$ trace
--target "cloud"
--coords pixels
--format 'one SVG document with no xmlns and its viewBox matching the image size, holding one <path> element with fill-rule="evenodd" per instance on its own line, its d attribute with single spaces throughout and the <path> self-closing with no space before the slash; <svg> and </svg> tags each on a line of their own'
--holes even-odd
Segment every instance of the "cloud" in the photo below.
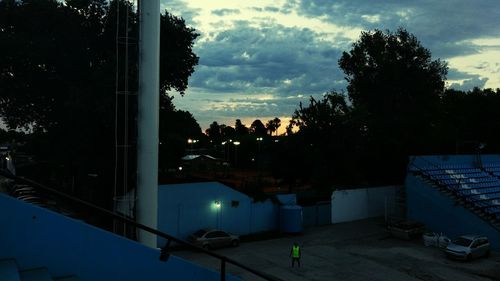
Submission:
<svg viewBox="0 0 500 281">
<path fill-rule="evenodd" d="M 218 16 L 224 16 L 234 14 L 240 14 L 240 10 L 236 9 L 219 9 L 217 10 L 213 10 L 211 13 Z"/>
<path fill-rule="evenodd" d="M 167 4 L 202 34 L 193 48 L 201 60 L 190 80 L 186 96 L 175 100 L 176 106 L 193 113 L 203 128 L 206 121 L 252 118 L 275 115 L 290 116 L 301 101 L 306 103 L 309 95 L 319 96 L 330 90 L 344 90 L 347 84 L 337 62 L 342 52 L 350 49 L 353 42 L 358 39 L 361 31 L 376 29 L 395 31 L 399 27 L 405 28 L 419 39 L 424 47 L 429 49 L 434 57 L 446 60 L 450 67 L 447 86 L 467 90 L 475 86 L 497 87 L 500 83 L 500 47 L 498 21 L 500 10 L 497 1 L 483 0 L 472 1 L 468 0 L 440 1 L 420 0 L 410 1 L 392 0 L 376 1 L 354 0 L 303 0 L 261 1 L 249 3 L 241 1 L 172 0 Z"/>
<path fill-rule="evenodd" d="M 500 17 L 500 7 L 496 1 L 484 0 L 471 1 L 467 0 L 455 0 L 451 5 L 449 1 L 436 1 L 420 0 L 410 1 L 390 0 L 380 1 L 346 0 L 335 1 L 323 0 L 313 0 L 303 1 L 289 0 L 289 5 L 294 6 L 299 14 L 312 17 L 319 17 L 327 21 L 350 26 L 358 26 L 364 29 L 384 29 L 394 30 L 402 26 L 417 36 L 427 48 L 431 50 L 435 56 L 444 58 L 477 52 L 479 48 L 474 48 L 473 44 L 463 42 L 476 37 L 479 35 L 485 37 L 500 37 L 500 30 L 497 25 Z"/>
<path fill-rule="evenodd" d="M 268 12 L 272 12 L 275 13 L 280 12 L 280 8 L 271 6 L 266 6 L 264 9 L 264 11 Z"/>
<path fill-rule="evenodd" d="M 463 80 L 459 83 L 453 83 L 448 87 L 451 89 L 459 90 L 464 91 L 468 91 L 474 88 L 474 87 L 483 88 L 488 80 L 488 78 L 482 78 L 478 76 L 472 78 Z"/>
<path fill-rule="evenodd" d="M 481 76 L 477 74 L 473 74 L 465 72 L 460 71 L 454 68 L 450 68 L 447 76 L 448 80 L 448 88 L 458 90 L 467 91 L 472 89 L 475 87 L 482 88 L 485 86 L 489 79 Z"/>
<path fill-rule="evenodd" d="M 166 10 L 174 15 L 178 16 L 183 18 L 188 25 L 193 26 L 197 25 L 194 19 L 200 15 L 201 9 L 199 8 L 194 8 L 190 7 L 187 3 L 182 0 L 170 0 L 167 2 L 163 2 L 159 5 L 162 12 Z"/>
<path fill-rule="evenodd" d="M 198 45 L 195 50 L 200 57 L 200 62 L 190 82 L 191 86 L 205 89 L 209 92 L 244 93 L 251 93 L 256 94 L 269 92 L 280 95 L 310 94 L 323 93 L 334 88 L 340 89 L 345 86 L 343 76 L 336 65 L 342 51 L 332 48 L 331 43 L 321 41 L 321 34 L 305 28 L 290 28 L 277 24 L 270 26 L 262 26 L 254 27 L 249 21 L 240 21 L 232 28 L 219 33 L 213 40 L 207 41 Z"/>
<path fill-rule="evenodd" d="M 253 11 L 260 12 L 262 12 L 264 9 L 260 7 L 250 7 L 249 9 Z"/>
</svg>

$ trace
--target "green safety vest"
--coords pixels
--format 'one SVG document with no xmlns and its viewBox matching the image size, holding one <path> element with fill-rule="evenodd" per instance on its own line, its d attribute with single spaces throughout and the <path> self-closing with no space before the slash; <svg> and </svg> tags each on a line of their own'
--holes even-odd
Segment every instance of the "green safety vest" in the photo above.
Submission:
<svg viewBox="0 0 500 281">
<path fill-rule="evenodd" d="M 292 253 L 292 257 L 297 258 L 301 257 L 300 256 L 299 253 L 299 246 L 293 246 Z"/>
</svg>

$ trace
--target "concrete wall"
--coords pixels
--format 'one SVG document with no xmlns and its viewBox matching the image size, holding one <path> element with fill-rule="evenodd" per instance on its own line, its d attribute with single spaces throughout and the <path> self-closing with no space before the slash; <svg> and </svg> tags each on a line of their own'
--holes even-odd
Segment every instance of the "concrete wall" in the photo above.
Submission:
<svg viewBox="0 0 500 281">
<path fill-rule="evenodd" d="M 396 198 L 396 186 L 389 186 L 387 187 L 380 187 L 357 189 L 337 190 L 332 193 L 331 202 L 331 222 L 336 223 L 345 222 L 380 216 L 384 216 L 386 210 L 386 206 L 393 206 Z"/>
<path fill-rule="evenodd" d="M 452 238 L 460 235 L 469 234 L 478 234 L 485 235 L 489 238 L 494 249 L 500 250 L 500 232 L 489 224 L 467 209 L 459 205 L 455 205 L 454 199 L 447 196 L 431 186 L 425 183 L 418 177 L 408 174 L 406 181 L 407 207 L 407 218 L 424 223 L 426 227 L 435 232 L 441 232 Z"/>
<path fill-rule="evenodd" d="M 188 235 L 201 228 L 217 228 L 240 235 L 277 229 L 278 225 L 278 207 L 269 200 L 262 202 L 253 202 L 253 199 L 220 183 L 214 182 L 202 183 L 176 184 L 159 186 L 159 205 L 158 226 L 159 230 L 168 233 L 181 239 L 186 239 Z M 162 246 L 166 242 L 160 238 L 158 246 Z M 216 206 L 215 201 L 220 202 L 220 207 Z"/>
<path fill-rule="evenodd" d="M 199 266 L 172 255 L 167 262 L 159 261 L 159 251 L 78 221 L 30 204 L 26 203 L 0 193 L 0 259 L 15 258 L 20 269 L 43 267 L 47 268 L 52 276 L 78 275 L 81 281 L 123 281 L 152 280 L 220 280 L 219 273 Z M 230 276 L 228 280 L 240 280 Z"/>
<path fill-rule="evenodd" d="M 324 202 L 322 203 L 318 203 L 314 205 L 310 206 L 303 206 L 303 226 L 306 227 L 316 226 L 330 224 L 332 223 L 331 213 L 332 214 L 331 202 Z"/>
</svg>

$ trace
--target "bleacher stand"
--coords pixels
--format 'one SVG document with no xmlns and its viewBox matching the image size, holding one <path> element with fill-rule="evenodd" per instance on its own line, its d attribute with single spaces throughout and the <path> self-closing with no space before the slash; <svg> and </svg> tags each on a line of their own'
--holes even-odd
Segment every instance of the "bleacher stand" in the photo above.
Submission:
<svg viewBox="0 0 500 281">
<path fill-rule="evenodd" d="M 480 167 L 474 167 L 471 165 L 462 164 L 450 165 L 427 163 L 424 165 L 413 165 L 409 167 L 410 171 L 417 172 L 435 184 L 447 190 L 471 205 L 475 208 L 482 210 L 486 214 L 500 221 L 500 163 L 485 163 Z"/>
</svg>

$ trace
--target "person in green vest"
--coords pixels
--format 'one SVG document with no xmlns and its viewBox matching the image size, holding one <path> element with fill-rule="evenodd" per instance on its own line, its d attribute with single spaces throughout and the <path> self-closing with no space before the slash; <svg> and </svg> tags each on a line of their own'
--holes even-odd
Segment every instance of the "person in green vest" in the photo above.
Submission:
<svg viewBox="0 0 500 281">
<path fill-rule="evenodd" d="M 291 249 L 290 256 L 292 259 L 292 268 L 297 260 L 298 266 L 299 268 L 300 266 L 300 261 L 301 253 L 300 248 L 297 242 L 295 242 Z"/>
</svg>

